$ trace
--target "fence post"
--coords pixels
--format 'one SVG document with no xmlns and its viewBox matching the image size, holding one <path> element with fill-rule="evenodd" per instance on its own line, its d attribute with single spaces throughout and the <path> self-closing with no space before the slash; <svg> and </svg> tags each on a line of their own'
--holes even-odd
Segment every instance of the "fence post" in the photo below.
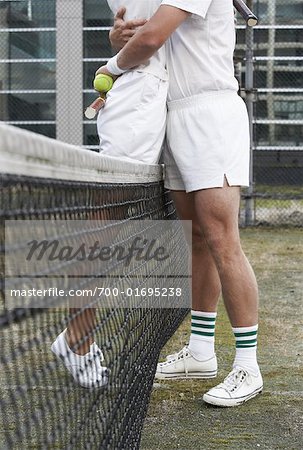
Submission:
<svg viewBox="0 0 303 450">
<path fill-rule="evenodd" d="M 275 40 L 276 28 L 272 27 L 268 29 L 268 45 L 267 54 L 268 58 L 267 65 L 267 87 L 269 90 L 267 96 L 267 109 L 268 119 L 273 121 L 269 125 L 269 145 L 271 146 L 275 145 L 275 131 L 276 126 L 274 122 L 275 121 L 274 98 L 274 94 L 271 89 L 274 88 L 274 69 L 275 63 L 273 58 L 275 55 Z M 267 8 L 268 12 L 268 18 L 269 24 L 273 26 L 275 25 L 276 9 L 276 0 L 271 0 L 268 4 Z"/>
<path fill-rule="evenodd" d="M 67 143 L 81 146 L 83 142 L 83 99 L 82 95 L 83 83 L 83 33 L 82 29 L 83 21 L 83 6 L 81 0 L 56 0 L 56 107 L 56 138 Z"/>
<path fill-rule="evenodd" d="M 254 83 L 253 76 L 254 69 L 253 68 L 253 52 L 254 34 L 253 27 L 246 26 L 245 38 L 246 40 L 245 65 L 245 93 L 246 105 L 248 113 L 249 122 L 250 138 L 250 158 L 249 181 L 249 186 L 247 190 L 246 198 L 245 203 L 245 226 L 250 226 L 254 224 L 254 200 L 253 196 L 254 192 L 253 175 L 253 107 L 255 92 L 254 94 L 253 83 Z"/>
</svg>

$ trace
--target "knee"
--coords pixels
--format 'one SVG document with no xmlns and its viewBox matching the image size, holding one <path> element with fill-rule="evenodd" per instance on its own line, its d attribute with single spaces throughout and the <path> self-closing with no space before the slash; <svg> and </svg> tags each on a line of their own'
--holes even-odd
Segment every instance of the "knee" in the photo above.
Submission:
<svg viewBox="0 0 303 450">
<path fill-rule="evenodd" d="M 210 251 L 213 257 L 217 264 L 217 266 L 230 265 L 239 257 L 242 251 L 238 230 L 229 230 L 222 226 L 218 227 L 214 226 L 213 228 L 206 233 L 205 238 Z"/>
<path fill-rule="evenodd" d="M 201 227 L 195 226 L 193 224 L 192 233 L 192 251 L 196 253 L 199 252 L 203 252 L 207 249 L 207 245 L 205 239 L 205 238 L 200 228 Z"/>
</svg>

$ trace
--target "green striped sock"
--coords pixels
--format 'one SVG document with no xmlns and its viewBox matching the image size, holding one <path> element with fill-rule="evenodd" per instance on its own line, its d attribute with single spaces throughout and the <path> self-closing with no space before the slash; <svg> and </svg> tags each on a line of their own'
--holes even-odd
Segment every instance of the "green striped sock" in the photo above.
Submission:
<svg viewBox="0 0 303 450">
<path fill-rule="evenodd" d="M 241 327 L 233 328 L 234 333 L 236 341 L 236 353 L 234 361 L 233 367 L 241 367 L 255 374 L 259 373 L 259 368 L 257 360 L 257 341 L 258 325 L 248 327 Z"/>
<path fill-rule="evenodd" d="M 242 327 L 232 328 L 236 341 L 236 348 L 252 348 L 257 347 L 257 341 L 258 325 L 254 325 L 256 326 L 246 327 Z"/>
<path fill-rule="evenodd" d="M 193 311 L 191 313 L 191 333 L 196 336 L 200 336 L 200 337 L 205 339 L 209 338 L 213 338 L 215 333 L 215 329 L 216 313 L 211 312 L 211 313 L 207 312 Z"/>
<path fill-rule="evenodd" d="M 214 343 L 215 345 L 215 330 L 216 312 L 207 312 L 197 311 L 191 310 L 191 333 L 189 345 L 189 349 L 194 355 L 197 359 L 204 360 L 208 359 L 214 356 L 215 352 Z"/>
</svg>

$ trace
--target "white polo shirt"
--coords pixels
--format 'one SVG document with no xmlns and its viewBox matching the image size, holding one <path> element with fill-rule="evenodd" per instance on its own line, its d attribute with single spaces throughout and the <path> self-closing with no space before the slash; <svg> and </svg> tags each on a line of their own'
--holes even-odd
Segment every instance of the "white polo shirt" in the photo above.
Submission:
<svg viewBox="0 0 303 450">
<path fill-rule="evenodd" d="M 176 100 L 211 91 L 226 90 L 238 91 L 238 83 L 234 76 L 233 55 L 235 44 L 235 32 L 233 4 L 232 0 L 162 0 L 161 5 L 169 5 L 193 13 L 179 27 L 166 43 L 167 66 L 169 74 L 169 101 Z"/>
<path fill-rule="evenodd" d="M 109 6 L 114 14 L 115 14 L 120 7 L 124 6 L 127 9 L 123 20 L 140 19 L 149 19 L 157 10 L 161 4 L 161 0 L 107 0 Z M 163 80 L 168 80 L 168 76 L 165 68 L 166 60 L 165 50 L 164 46 L 156 52 L 150 59 L 148 63 L 141 65 L 132 70 L 140 72 L 146 72 L 154 75 Z"/>
</svg>

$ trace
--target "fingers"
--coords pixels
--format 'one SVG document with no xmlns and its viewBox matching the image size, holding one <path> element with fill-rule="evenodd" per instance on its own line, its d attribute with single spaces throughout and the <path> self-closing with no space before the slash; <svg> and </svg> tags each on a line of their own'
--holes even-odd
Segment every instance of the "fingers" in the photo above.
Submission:
<svg viewBox="0 0 303 450">
<path fill-rule="evenodd" d="M 125 12 L 126 12 L 126 8 L 124 7 L 120 7 L 117 12 L 114 18 L 114 20 L 118 20 L 119 19 L 123 20 Z"/>
<path fill-rule="evenodd" d="M 138 28 L 144 25 L 148 21 L 145 19 L 135 19 L 127 21 L 124 21 L 124 16 L 126 11 L 126 7 L 121 7 L 117 12 L 114 19 L 114 27 L 110 30 L 109 37 L 111 44 L 114 49 L 119 50 L 124 47 L 124 46 L 131 38 L 135 33 Z"/>
<path fill-rule="evenodd" d="M 147 21 L 146 19 L 134 19 L 125 22 L 125 28 L 128 29 L 133 29 L 144 25 Z"/>
<path fill-rule="evenodd" d="M 128 41 L 136 32 L 136 30 L 128 29 L 126 29 L 122 31 L 121 36 L 123 39 Z"/>
<path fill-rule="evenodd" d="M 95 73 L 95 77 L 100 74 L 103 74 L 108 75 L 115 81 L 118 77 L 118 76 L 111 74 L 108 70 L 106 65 L 99 67 Z"/>
<path fill-rule="evenodd" d="M 106 65 L 99 67 L 95 73 L 95 77 L 96 76 L 100 74 L 102 74 L 111 75 L 107 69 Z"/>
<path fill-rule="evenodd" d="M 139 27 L 144 25 L 147 21 L 146 19 L 135 19 L 127 21 L 124 21 L 124 17 L 126 10 L 126 8 L 124 7 L 120 7 L 122 8 L 119 8 L 114 18 L 114 22 L 123 20 L 123 24 L 124 25 L 120 24 L 121 27 L 122 25 L 124 29 L 130 29 Z"/>
<path fill-rule="evenodd" d="M 106 68 L 106 66 L 102 67 L 98 69 L 97 70 L 95 73 L 95 78 L 98 75 L 102 74 L 112 76 L 112 75 Z"/>
</svg>

